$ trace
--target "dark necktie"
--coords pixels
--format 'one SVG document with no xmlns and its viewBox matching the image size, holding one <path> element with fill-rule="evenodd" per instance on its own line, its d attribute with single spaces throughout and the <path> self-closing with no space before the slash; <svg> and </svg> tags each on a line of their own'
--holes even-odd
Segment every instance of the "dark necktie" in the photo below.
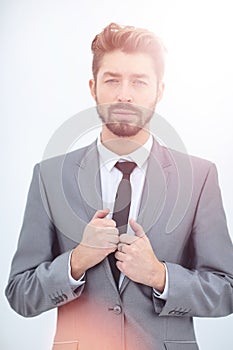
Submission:
<svg viewBox="0 0 233 350">
<path fill-rule="evenodd" d="M 117 162 L 115 167 L 123 173 L 123 176 L 119 184 L 116 195 L 112 219 L 116 222 L 116 226 L 119 230 L 119 234 L 126 233 L 127 229 L 128 219 L 131 201 L 131 192 L 130 175 L 136 166 L 136 163 L 132 162 Z M 116 253 L 112 253 L 108 256 L 113 276 L 118 287 L 120 272 L 116 266 L 116 259 L 114 255 Z"/>
</svg>

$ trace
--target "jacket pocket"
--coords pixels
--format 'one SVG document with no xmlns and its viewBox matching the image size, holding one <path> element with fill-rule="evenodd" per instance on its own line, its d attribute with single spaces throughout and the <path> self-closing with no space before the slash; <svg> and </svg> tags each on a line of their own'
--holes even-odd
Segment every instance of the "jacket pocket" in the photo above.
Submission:
<svg viewBox="0 0 233 350">
<path fill-rule="evenodd" d="M 167 350 L 199 350 L 199 348 L 196 342 L 194 341 L 166 341 L 164 342 L 165 348 Z"/>
<path fill-rule="evenodd" d="M 65 341 L 63 342 L 54 342 L 53 345 L 52 350 L 78 350 L 79 348 L 78 341 Z"/>
</svg>

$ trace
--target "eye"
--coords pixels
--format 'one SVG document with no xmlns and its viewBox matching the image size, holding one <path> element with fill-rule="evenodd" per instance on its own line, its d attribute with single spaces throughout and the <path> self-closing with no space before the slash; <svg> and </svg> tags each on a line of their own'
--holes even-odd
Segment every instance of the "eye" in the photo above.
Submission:
<svg viewBox="0 0 233 350">
<path fill-rule="evenodd" d="M 105 80 L 105 83 L 108 84 L 118 84 L 119 82 L 119 80 L 114 78 L 109 79 Z"/>
<path fill-rule="evenodd" d="M 137 86 L 146 86 L 147 84 L 147 82 L 143 80 L 139 79 L 134 80 L 132 81 L 132 85 Z"/>
</svg>

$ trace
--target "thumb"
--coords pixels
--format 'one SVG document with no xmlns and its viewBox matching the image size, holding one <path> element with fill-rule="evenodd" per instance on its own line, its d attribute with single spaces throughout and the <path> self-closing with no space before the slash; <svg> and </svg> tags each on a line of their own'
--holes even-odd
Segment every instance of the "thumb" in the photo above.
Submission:
<svg viewBox="0 0 233 350">
<path fill-rule="evenodd" d="M 105 209 L 96 211 L 96 212 L 93 217 L 93 219 L 104 218 L 109 214 L 110 210 L 111 209 L 107 208 Z"/>
<path fill-rule="evenodd" d="M 145 233 L 141 225 L 136 222 L 135 220 L 131 219 L 129 221 L 131 227 L 135 233 L 136 236 L 139 237 L 144 237 L 145 235 Z"/>
</svg>

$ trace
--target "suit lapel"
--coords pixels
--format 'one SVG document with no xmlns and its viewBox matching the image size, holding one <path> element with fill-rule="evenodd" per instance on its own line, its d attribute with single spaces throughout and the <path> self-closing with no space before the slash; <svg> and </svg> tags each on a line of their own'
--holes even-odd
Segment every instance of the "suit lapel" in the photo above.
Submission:
<svg viewBox="0 0 233 350">
<path fill-rule="evenodd" d="M 143 227 L 145 232 L 148 233 L 150 229 L 155 223 L 158 219 L 163 209 L 165 202 L 169 177 L 168 168 L 170 164 L 170 160 L 163 151 L 158 143 L 154 139 L 152 150 L 149 159 L 143 191 L 142 196 L 139 212 L 138 219 L 138 223 Z"/>
<path fill-rule="evenodd" d="M 77 166 L 75 175 L 77 184 L 81 195 L 82 200 L 82 204 L 86 210 L 87 213 L 90 219 L 90 221 L 96 211 L 102 209 L 101 187 L 100 180 L 100 169 L 98 153 L 96 145 L 96 141 L 88 147 L 82 159 L 76 162 Z"/>
<path fill-rule="evenodd" d="M 142 226 L 145 232 L 149 237 L 149 232 L 152 226 L 156 223 L 164 207 L 169 181 L 169 166 L 172 164 L 167 154 L 159 144 L 154 140 L 152 150 L 149 159 L 143 191 L 142 196 L 139 212 L 138 218 L 137 222 Z M 122 294 L 130 280 L 129 278 L 125 276 L 120 289 L 120 294 Z"/>
</svg>

